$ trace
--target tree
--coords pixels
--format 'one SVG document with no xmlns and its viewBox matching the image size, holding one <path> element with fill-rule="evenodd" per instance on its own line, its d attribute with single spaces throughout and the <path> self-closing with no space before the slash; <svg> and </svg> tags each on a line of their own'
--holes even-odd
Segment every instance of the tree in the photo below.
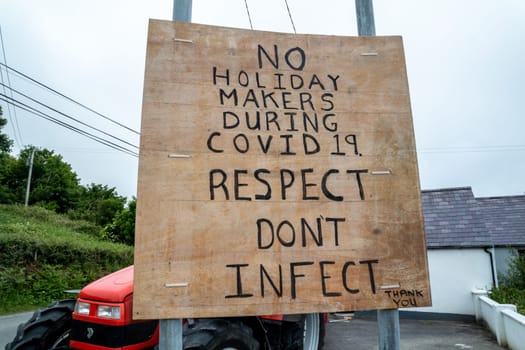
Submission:
<svg viewBox="0 0 525 350">
<path fill-rule="evenodd" d="M 7 120 L 3 118 L 2 117 L 2 109 L 0 105 L 0 153 L 10 153 L 13 142 L 8 136 L 8 135 L 1 132 L 2 128 L 7 124 Z"/>
<path fill-rule="evenodd" d="M 13 178 L 12 173 L 14 168 L 16 164 L 16 159 L 6 152 L 0 152 L 0 203 L 8 204 L 12 204 L 16 203 L 16 196 L 14 191 L 12 190 L 11 185 Z"/>
<path fill-rule="evenodd" d="M 86 186 L 80 186 L 79 191 L 78 201 L 76 206 L 76 210 L 70 213 L 70 217 L 78 219 L 82 219 L 104 226 L 112 222 L 115 216 L 116 215 L 123 210 L 126 202 L 126 197 L 119 196 L 115 188 L 110 188 L 106 185 L 95 184 L 93 183 Z"/>
<path fill-rule="evenodd" d="M 506 275 L 502 279 L 502 284 L 507 287 L 511 288 L 515 288 L 521 290 L 525 292 L 525 255 L 515 252 L 512 256 L 509 261 L 509 269 Z"/>
<path fill-rule="evenodd" d="M 136 207 L 136 199 L 134 196 L 131 201 L 128 203 L 127 208 L 121 211 L 120 213 L 116 215 L 112 222 L 104 227 L 103 232 L 103 236 L 108 239 L 114 242 L 118 242 L 123 243 L 130 245 L 134 244 L 135 229 Z"/>
<path fill-rule="evenodd" d="M 31 184 L 31 189 L 29 199 L 29 204 L 35 204 L 60 213 L 65 213 L 69 210 L 75 208 L 79 193 L 79 180 L 76 173 L 72 169 L 70 165 L 64 161 L 61 155 L 56 154 L 52 151 L 47 149 L 36 149 L 34 157 Z M 28 168 L 29 160 L 33 147 L 27 147 L 21 151 L 12 174 L 13 178 L 12 188 L 15 192 L 18 202 L 24 202 L 27 180 Z"/>
<path fill-rule="evenodd" d="M 6 134 L 1 133 L 2 128 L 6 125 L 7 121 L 1 117 L 2 111 L 0 107 L 0 203 L 24 203 L 28 179 L 29 161 L 34 148 L 35 152 L 33 163 L 29 200 L 29 204 L 35 204 L 60 213 L 69 213 L 72 218 L 88 220 L 103 227 L 112 222 L 116 215 L 124 210 L 126 198 L 118 195 L 115 188 L 110 188 L 105 185 L 92 184 L 84 187 L 80 185 L 77 175 L 69 164 L 64 161 L 61 155 L 47 149 L 40 149 L 30 146 L 23 149 L 17 159 L 9 154 L 13 143 Z"/>
<path fill-rule="evenodd" d="M 10 204 L 15 202 L 16 198 L 9 185 L 12 176 L 11 172 L 16 161 L 16 159 L 9 154 L 10 153 L 13 142 L 7 135 L 1 132 L 2 128 L 7 124 L 7 120 L 2 117 L 2 109 L 0 105 L 0 203 L 6 203 Z"/>
<path fill-rule="evenodd" d="M 519 313 L 525 315 L 525 255 L 515 252 L 511 257 L 509 261 L 509 269 L 506 275 L 500 277 L 500 283 L 498 288 L 493 288 L 491 292 L 491 298 L 496 301 L 503 304 L 512 304 L 516 305 Z"/>
</svg>

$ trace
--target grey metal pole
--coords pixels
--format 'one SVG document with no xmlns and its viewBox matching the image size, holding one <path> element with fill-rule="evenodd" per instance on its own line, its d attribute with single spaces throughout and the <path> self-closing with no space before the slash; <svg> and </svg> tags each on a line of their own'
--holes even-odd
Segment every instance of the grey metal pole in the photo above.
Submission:
<svg viewBox="0 0 525 350">
<path fill-rule="evenodd" d="M 377 310 L 378 334 L 378 350 L 400 350 L 400 338 L 399 311 L 396 309 Z M 375 36 L 375 25 L 373 7 L 373 0 L 355 0 L 358 31 L 358 36 Z"/>
<path fill-rule="evenodd" d="M 159 321 L 159 350 L 183 350 L 183 330 L 182 319 L 164 319 Z M 192 0 L 174 0 L 173 5 L 173 21 L 191 22 L 192 12 Z"/>
<path fill-rule="evenodd" d="M 183 328 L 181 319 L 165 319 L 160 321 L 159 330 L 159 350 L 183 350 Z"/>
<path fill-rule="evenodd" d="M 399 313 L 398 309 L 387 309 L 385 310 L 377 310 L 378 334 L 378 350 L 400 350 L 400 336 Z"/>
<path fill-rule="evenodd" d="M 375 36 L 375 25 L 373 7 L 373 0 L 355 0 L 357 20 L 358 30 L 358 36 Z"/>
<path fill-rule="evenodd" d="M 191 22 L 192 14 L 192 0 L 174 0 L 173 11 L 173 21 Z"/>
<path fill-rule="evenodd" d="M 28 205 L 30 191 L 32 175 L 33 165 L 34 162 L 35 148 L 32 148 L 32 150 L 29 162 L 29 169 L 27 183 L 25 199 L 25 207 L 29 206 Z"/>
</svg>

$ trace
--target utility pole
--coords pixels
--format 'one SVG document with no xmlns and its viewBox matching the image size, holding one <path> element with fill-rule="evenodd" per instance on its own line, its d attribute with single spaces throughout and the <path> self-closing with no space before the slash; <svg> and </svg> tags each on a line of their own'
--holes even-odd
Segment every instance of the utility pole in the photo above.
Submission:
<svg viewBox="0 0 525 350">
<path fill-rule="evenodd" d="M 377 310 L 378 334 L 378 350 L 400 350 L 400 337 L 399 314 L 398 309 Z M 355 0 L 356 11 L 358 31 L 358 36 L 375 36 L 375 24 L 373 8 L 373 0 Z"/>
<path fill-rule="evenodd" d="M 358 36 L 375 36 L 375 23 L 373 9 L 373 0 L 355 0 L 356 11 L 358 31 Z"/>
<path fill-rule="evenodd" d="M 192 14 L 192 0 L 174 0 L 173 11 L 173 21 L 187 22 L 191 22 Z"/>
<path fill-rule="evenodd" d="M 28 205 L 30 191 L 32 174 L 34 159 L 35 152 L 35 148 L 33 146 L 31 153 L 28 165 L 29 167 L 27 183 L 25 199 L 25 207 L 29 206 Z"/>
<path fill-rule="evenodd" d="M 159 350 L 183 350 L 183 328 L 182 319 L 165 319 L 159 321 Z M 192 0 L 174 0 L 173 5 L 173 20 L 183 22 L 191 22 L 192 12 Z"/>
</svg>

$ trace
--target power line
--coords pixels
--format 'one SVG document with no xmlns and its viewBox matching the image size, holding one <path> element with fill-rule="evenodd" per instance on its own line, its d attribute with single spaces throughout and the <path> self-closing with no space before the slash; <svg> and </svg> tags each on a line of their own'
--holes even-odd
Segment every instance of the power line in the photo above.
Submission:
<svg viewBox="0 0 525 350">
<path fill-rule="evenodd" d="M 37 116 L 52 122 L 72 131 L 76 132 L 91 139 L 104 145 L 133 156 L 138 157 L 138 154 L 122 146 L 109 141 L 73 126 L 50 116 L 49 115 L 38 110 L 21 102 L 14 100 L 8 96 L 0 94 L 0 100 L 1 100 L 23 110 L 24 110 Z"/>
<path fill-rule="evenodd" d="M 247 0 L 244 0 L 247 13 L 247 14 L 249 21 L 251 30 L 253 30 L 252 20 L 251 17 L 248 5 Z"/>
<path fill-rule="evenodd" d="M 24 103 L 3 94 L 0 94 L 0 100 L 33 114 L 44 119 L 52 122 L 65 128 L 80 134 L 104 145 L 132 156 L 138 157 L 137 153 L 125 147 L 112 142 L 71 125 L 65 122 L 55 118 Z"/>
<path fill-rule="evenodd" d="M 140 135 L 139 132 L 131 128 L 108 117 L 77 101 L 40 82 L 37 80 L 11 67 L 6 64 L 0 62 L 0 65 L 13 72 L 50 91 L 61 97 L 62 97 L 71 102 L 87 110 L 121 127 L 138 135 Z"/>
<path fill-rule="evenodd" d="M 77 119 L 71 116 L 45 104 L 27 95 L 22 93 L 15 89 L 10 87 L 7 87 L 11 92 L 15 92 L 17 94 L 50 110 L 61 115 L 78 123 L 91 129 L 101 133 L 114 139 L 118 141 L 138 149 L 138 146 L 137 146 L 122 139 L 112 135 L 88 124 Z M 4 84 L 0 83 L 5 88 L 6 86 Z"/>
<path fill-rule="evenodd" d="M 288 2 L 289 1 L 285 0 L 283 1 L 285 2 L 288 13 L 290 20 L 292 26 L 295 34 L 297 34 L 296 28 L 293 20 L 291 12 L 289 7 Z"/>
<path fill-rule="evenodd" d="M 15 100 L 7 96 L 0 94 L 0 100 L 1 100 L 44 119 L 52 122 L 72 131 L 73 131 L 89 138 L 104 145 L 136 157 L 139 155 L 136 153 L 122 146 L 109 141 L 73 126 L 65 122 L 55 118 L 45 113 L 23 103 Z"/>
<path fill-rule="evenodd" d="M 21 134 L 16 112 L 16 108 L 13 108 L 13 113 L 11 116 L 11 109 L 8 103 L 7 108 L 7 114 L 10 121 L 14 136 L 16 144 L 20 149 L 23 142 L 22 136 Z M 5 51 L 5 47 L 3 37 L 1 26 L 0 27 L 0 43 L 2 47 L 3 60 L 7 65 L 7 60 Z M 7 81 L 9 86 L 11 86 L 10 76 L 8 71 L 6 68 L 6 75 Z M 0 80 L 3 85 L 4 81 L 2 70 L 0 67 Z M 3 87 L 4 93 L 6 93 L 5 87 Z M 12 97 L 12 91 L 11 94 Z"/>
<path fill-rule="evenodd" d="M 420 153 L 466 153 L 489 152 L 502 152 L 521 151 L 525 151 L 525 144 L 518 144 L 516 145 L 501 145 L 479 146 L 472 146 L 450 147 L 443 147 L 423 148 L 419 148 L 418 151 Z"/>
</svg>

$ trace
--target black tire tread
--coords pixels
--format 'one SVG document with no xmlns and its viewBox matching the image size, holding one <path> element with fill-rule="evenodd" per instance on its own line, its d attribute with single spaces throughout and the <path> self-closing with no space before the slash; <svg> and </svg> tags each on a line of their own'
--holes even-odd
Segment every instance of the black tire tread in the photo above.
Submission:
<svg viewBox="0 0 525 350">
<path fill-rule="evenodd" d="M 74 308 L 75 302 L 74 298 L 55 302 L 42 309 L 35 311 L 32 316 L 27 322 L 23 323 L 18 326 L 17 333 L 12 342 L 6 345 L 5 350 L 47 350 L 50 345 L 54 343 L 56 337 L 61 336 L 66 330 L 71 328 L 72 313 Z"/>
<path fill-rule="evenodd" d="M 322 350 L 324 348 L 325 336 L 326 330 L 325 317 L 326 316 L 322 313 L 319 314 L 320 322 L 319 339 L 318 350 Z"/>
<path fill-rule="evenodd" d="M 183 350 L 218 350 L 222 348 L 221 344 L 234 340 L 241 342 L 244 346 L 241 350 L 258 350 L 260 345 L 258 341 L 253 336 L 253 332 L 249 327 L 238 320 L 228 319 L 197 319 L 191 325 L 187 323 L 184 327 L 183 338 Z"/>
</svg>

